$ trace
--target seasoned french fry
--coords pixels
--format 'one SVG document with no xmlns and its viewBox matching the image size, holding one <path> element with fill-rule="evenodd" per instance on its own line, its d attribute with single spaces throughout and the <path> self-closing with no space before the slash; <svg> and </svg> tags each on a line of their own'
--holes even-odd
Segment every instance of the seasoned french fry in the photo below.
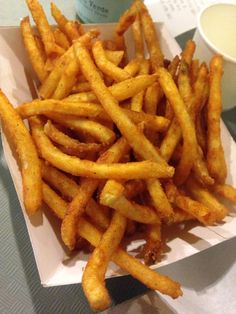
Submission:
<svg viewBox="0 0 236 314">
<path fill-rule="evenodd" d="M 44 126 L 44 131 L 47 136 L 54 142 L 65 147 L 70 149 L 70 150 L 78 153 L 91 152 L 96 152 L 100 151 L 102 147 L 100 144 L 94 143 L 82 143 L 77 140 L 70 137 L 56 128 L 56 127 L 49 119 L 46 124 Z"/>
<path fill-rule="evenodd" d="M 115 134 L 112 130 L 97 122 L 91 120 L 85 119 L 79 119 L 75 117 L 69 115 L 65 116 L 59 114 L 53 113 L 47 113 L 46 115 L 52 120 L 57 122 L 75 131 L 81 132 L 83 134 L 93 136 L 91 137 L 95 139 L 99 142 L 105 145 L 108 145 L 113 143 L 115 139 Z"/>
<path fill-rule="evenodd" d="M 143 76 L 138 76 L 122 82 L 117 83 L 109 87 L 108 88 L 111 93 L 118 101 L 122 101 L 132 97 L 139 92 L 154 83 L 157 79 L 156 75 L 141 75 Z M 68 96 L 68 97 L 64 99 L 68 101 L 79 102 L 92 102 L 97 100 L 96 96 L 95 96 L 94 92 L 90 92 L 86 93 L 83 93 L 75 94 Z"/>
<path fill-rule="evenodd" d="M 210 89 L 209 98 L 207 106 L 207 118 L 208 122 L 207 137 L 207 163 L 208 169 L 212 177 L 219 183 L 224 183 L 227 175 L 227 169 L 220 134 L 220 118 L 222 109 L 221 90 L 221 79 L 223 72 L 223 59 L 220 55 L 215 55 L 212 59 L 210 63 Z"/>
<path fill-rule="evenodd" d="M 228 184 L 217 184 L 213 186 L 213 191 L 217 194 L 235 203 L 236 203 L 236 189 L 232 186 Z"/>
<path fill-rule="evenodd" d="M 103 205 L 108 206 L 118 211 L 119 213 L 132 220 L 143 223 L 148 224 L 160 223 L 160 219 L 156 213 L 155 210 L 149 207 L 137 204 L 137 203 L 130 201 L 124 196 L 124 189 L 123 185 L 113 180 L 108 180 L 101 193 L 100 198 L 100 203 Z"/>
<path fill-rule="evenodd" d="M 153 71 L 155 71 L 159 66 L 163 66 L 164 58 L 163 53 L 162 53 L 159 41 L 154 24 L 150 15 L 145 5 L 145 4 L 140 1 L 137 1 L 136 4 L 137 4 L 141 19 L 143 33 L 144 33 L 145 42 L 146 42 L 149 53 Z"/>
<path fill-rule="evenodd" d="M 125 231 L 127 219 L 120 214 L 121 213 L 114 212 L 111 222 L 108 228 L 102 236 L 98 246 L 95 249 L 89 259 L 84 271 L 82 279 L 82 285 L 84 292 L 87 297 L 91 307 L 96 311 L 101 310 L 108 307 L 112 303 L 107 290 L 105 287 L 105 273 L 109 262 L 113 254 L 116 250 L 121 241 Z M 93 291 L 93 294 L 90 292 Z"/>
<path fill-rule="evenodd" d="M 132 25 L 132 31 L 134 40 L 135 52 L 135 57 L 138 58 L 144 58 L 144 47 L 143 36 L 141 26 L 141 21 L 139 12 L 137 12 L 136 15 L 136 17 Z"/>
<path fill-rule="evenodd" d="M 56 44 L 60 46 L 64 49 L 66 50 L 70 47 L 70 43 L 64 33 L 58 28 L 56 28 L 53 32 L 53 33 L 55 40 Z"/>
<path fill-rule="evenodd" d="M 130 76 L 135 76 L 138 72 L 140 68 L 141 63 L 140 60 L 141 59 L 136 58 L 131 60 L 130 61 L 124 68 L 124 70 L 130 74 Z"/>
<path fill-rule="evenodd" d="M 192 86 L 193 86 L 193 85 L 195 82 L 197 78 L 199 69 L 199 60 L 197 59 L 193 59 L 195 60 L 192 60 L 190 67 L 190 78 Z"/>
<path fill-rule="evenodd" d="M 118 22 L 115 30 L 118 35 L 121 36 L 123 35 L 135 20 L 137 14 L 137 10 L 135 2 L 130 6 L 130 8 L 125 11 L 121 16 Z"/>
<path fill-rule="evenodd" d="M 42 199 L 42 184 L 39 159 L 36 148 L 28 131 L 20 117 L 15 110 L 1 90 L 0 91 L 0 116 L 3 129 L 8 139 L 15 149 L 16 152 L 19 159 L 22 177 L 23 185 L 23 199 L 26 211 L 27 211 L 28 215 L 32 215 L 39 210 L 41 205 Z"/>
<path fill-rule="evenodd" d="M 66 18 L 55 4 L 56 3 L 51 2 L 51 13 L 53 17 L 57 23 L 60 30 L 66 35 L 65 26 L 68 21 L 68 19 Z"/>
<path fill-rule="evenodd" d="M 115 65 L 118 66 L 120 63 L 124 55 L 124 51 L 119 51 L 105 50 L 105 54 L 107 59 Z"/>
<path fill-rule="evenodd" d="M 20 24 L 24 45 L 26 49 L 32 65 L 34 70 L 37 75 L 38 79 L 42 82 L 47 78 L 48 72 L 44 69 L 45 61 L 43 55 L 42 55 L 35 39 L 30 25 L 29 18 L 30 17 L 26 17 L 21 20 L 21 24 Z"/>
<path fill-rule="evenodd" d="M 130 77 L 129 73 L 125 71 L 125 70 L 118 67 L 108 60 L 106 56 L 105 51 L 102 45 L 102 41 L 96 41 L 93 46 L 92 48 L 93 56 L 97 65 L 101 71 L 113 79 L 117 82 L 123 81 L 129 79 Z"/>
<path fill-rule="evenodd" d="M 182 53 L 182 58 L 188 65 L 189 66 L 190 66 L 192 61 L 196 46 L 195 42 L 191 40 L 188 40 Z"/>
<path fill-rule="evenodd" d="M 205 188 L 201 187 L 201 185 L 192 178 L 188 178 L 187 182 L 186 183 L 186 188 L 187 188 L 194 199 L 206 206 L 216 215 L 217 221 L 223 220 L 225 216 L 226 216 L 228 211 L 223 204 L 222 204 Z"/>
<path fill-rule="evenodd" d="M 39 35 L 35 34 L 37 35 L 34 34 L 34 38 L 39 51 L 42 59 L 45 63 L 47 59 L 47 58 L 43 43 Z"/>
<path fill-rule="evenodd" d="M 27 5 L 31 12 L 33 18 L 36 24 L 44 44 L 45 49 L 47 56 L 52 57 L 59 55 L 61 55 L 65 52 L 63 48 L 59 47 L 55 42 L 55 39 L 53 35 L 53 32 L 47 20 L 46 16 L 42 7 L 38 1 L 39 0 L 26 0 Z"/>
<path fill-rule="evenodd" d="M 162 247 L 161 230 L 161 224 L 154 224 L 152 225 L 148 225 L 147 227 L 146 242 L 143 248 L 142 253 L 144 257 L 144 261 L 146 265 L 150 265 L 155 263 L 158 259 L 159 258 L 162 251 Z"/>
</svg>

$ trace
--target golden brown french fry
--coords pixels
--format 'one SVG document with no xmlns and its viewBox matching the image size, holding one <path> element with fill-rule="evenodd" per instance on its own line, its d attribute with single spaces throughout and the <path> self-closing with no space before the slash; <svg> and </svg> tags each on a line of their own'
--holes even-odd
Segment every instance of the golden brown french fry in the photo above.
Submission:
<svg viewBox="0 0 236 314">
<path fill-rule="evenodd" d="M 190 78 L 192 86 L 193 86 L 193 85 L 195 82 L 197 78 L 199 69 L 199 60 L 197 59 L 193 59 L 195 60 L 192 60 L 190 67 Z"/>
<path fill-rule="evenodd" d="M 118 36 L 122 36 L 125 33 L 135 20 L 137 12 L 136 4 L 134 2 L 120 17 L 115 30 Z"/>
<path fill-rule="evenodd" d="M 207 107 L 207 126 L 208 124 L 207 133 L 207 163 L 208 169 L 212 177 L 219 183 L 224 183 L 227 175 L 227 169 L 225 160 L 224 153 L 221 141 L 220 130 L 220 118 L 222 109 L 221 90 L 221 79 L 223 72 L 223 59 L 221 55 L 216 55 L 211 59 L 210 66 L 210 90 L 208 102 Z"/>
<path fill-rule="evenodd" d="M 110 215 L 107 215 L 106 209 L 108 209 L 110 213 L 111 210 L 99 204 L 91 198 L 88 202 L 85 211 L 86 215 L 89 217 L 90 221 L 100 228 L 101 228 L 104 230 L 105 230 L 109 227 L 111 220 Z"/>
<path fill-rule="evenodd" d="M 39 80 L 42 82 L 45 80 L 48 74 L 44 67 L 45 63 L 45 61 L 40 51 L 36 42 L 30 25 L 29 18 L 30 17 L 26 17 L 21 20 L 20 28 L 21 26 L 21 31 L 25 47 L 29 57 L 34 70 Z"/>
<path fill-rule="evenodd" d="M 175 180 L 178 185 L 184 182 L 190 173 L 197 150 L 197 142 L 195 130 L 193 123 L 187 111 L 184 103 L 174 82 L 171 76 L 168 71 L 163 68 L 158 68 L 157 72 L 159 76 L 159 81 L 161 86 L 163 90 L 175 113 L 176 118 L 179 124 L 181 129 L 184 142 L 183 143 L 183 152 L 187 154 L 186 158 L 182 159 L 178 165 L 176 169 L 175 176 Z"/>
<path fill-rule="evenodd" d="M 62 55 L 65 51 L 64 49 L 60 47 L 55 43 L 55 39 L 53 35 L 53 32 L 47 20 L 46 16 L 42 7 L 38 1 L 39 0 L 26 0 L 27 5 L 29 9 L 36 24 L 44 45 L 47 56 L 52 57 L 54 57 L 58 55 Z"/>
<path fill-rule="evenodd" d="M 128 200 L 124 195 L 124 188 L 122 184 L 116 181 L 112 180 L 108 180 L 101 193 L 100 198 L 100 202 L 101 204 L 112 208 L 116 210 L 121 214 L 129 219 L 139 222 L 143 223 L 148 224 L 160 223 L 160 219 L 154 209 L 147 206 L 137 204 L 137 203 Z"/>
<path fill-rule="evenodd" d="M 140 68 L 141 63 L 139 58 L 133 58 L 135 59 L 131 59 L 128 64 L 124 67 L 124 70 L 130 74 L 130 76 L 135 76 L 138 72 Z"/>
<path fill-rule="evenodd" d="M 122 101 L 132 97 L 139 92 L 154 83 L 157 79 L 158 78 L 154 75 L 144 75 L 140 76 L 137 76 L 128 80 L 123 81 L 115 84 L 109 87 L 108 88 L 111 93 L 118 101 Z M 86 92 L 88 93 L 83 93 L 75 94 L 71 95 L 64 99 L 67 101 L 78 102 L 92 102 L 97 101 L 97 99 L 94 93 L 95 92 Z"/>
<path fill-rule="evenodd" d="M 139 12 L 137 12 L 136 15 L 136 17 L 132 25 L 132 32 L 134 40 L 135 52 L 135 57 L 138 58 L 144 58 L 144 47 L 143 36 L 141 26 L 141 21 Z"/>
<path fill-rule="evenodd" d="M 124 234 L 127 222 L 127 219 L 120 214 L 121 213 L 114 212 L 113 216 L 110 223 L 109 227 L 102 236 L 98 246 L 95 249 L 89 259 L 84 271 L 82 279 L 82 287 L 92 309 L 96 311 L 105 309 L 111 304 L 111 300 L 108 293 L 107 289 L 105 287 L 105 275 L 109 261 L 119 245 Z"/>
<path fill-rule="evenodd" d="M 186 183 L 186 187 L 194 199 L 206 206 L 216 215 L 218 221 L 222 220 L 226 216 L 228 212 L 227 208 L 222 204 L 214 197 L 212 193 L 205 188 L 203 188 L 197 181 L 192 178 L 189 177 Z"/>
<path fill-rule="evenodd" d="M 66 33 L 68 37 L 71 41 L 72 43 L 75 39 L 76 40 L 80 37 L 80 33 L 77 23 L 79 23 L 79 27 L 81 28 L 82 27 L 80 23 L 77 21 L 68 21 L 65 25 L 65 33 Z"/>
<path fill-rule="evenodd" d="M 236 189 L 232 186 L 228 184 L 217 184 L 213 186 L 213 191 L 217 194 L 235 203 L 236 203 Z"/>
<path fill-rule="evenodd" d="M 118 265 L 144 284 L 151 289 L 157 290 L 174 298 L 183 295 L 179 284 L 173 281 L 166 276 L 152 270 L 145 265 L 140 262 L 135 258 L 129 255 L 120 248 L 118 248 L 112 256 L 112 260 Z M 97 246 L 101 239 L 102 235 L 100 231 L 82 217 L 78 225 L 78 234 L 85 239 L 90 242 L 93 246 Z"/>
<path fill-rule="evenodd" d="M 107 145 L 111 144 L 114 142 L 115 138 L 115 134 L 112 130 L 107 127 L 106 127 L 100 123 L 91 120 L 85 119 L 79 119 L 73 116 L 67 115 L 62 115 L 54 113 L 46 113 L 46 116 L 60 124 L 67 127 L 68 128 L 83 134 L 93 136 L 91 137 L 95 139 L 102 144 Z"/>
<path fill-rule="evenodd" d="M 131 102 L 131 110 L 138 111 L 138 112 L 142 111 L 144 95 L 145 90 L 143 90 L 137 94 L 136 95 L 132 97 Z M 140 67 L 139 74 L 140 75 L 145 75 L 149 73 L 149 66 L 150 64 L 148 60 L 142 60 Z"/>
<path fill-rule="evenodd" d="M 189 66 L 190 66 L 192 61 L 196 46 L 195 42 L 191 40 L 188 40 L 186 43 L 185 47 L 182 53 L 182 58 L 188 65 Z"/>
<path fill-rule="evenodd" d="M 153 224 L 147 226 L 146 242 L 144 246 L 142 252 L 143 257 L 144 255 L 144 261 L 146 265 L 150 265 L 155 263 L 158 259 L 159 258 L 162 251 L 162 247 L 161 230 L 161 224 Z"/>
<path fill-rule="evenodd" d="M 19 159 L 22 177 L 23 185 L 23 199 L 26 211 L 27 211 L 28 215 L 33 215 L 40 208 L 42 200 L 42 184 L 39 159 L 36 148 L 28 131 L 20 117 L 15 110 L 1 90 L 0 91 L 0 116 L 3 129 L 9 142 L 14 148 L 16 152 Z"/>
<path fill-rule="evenodd" d="M 115 65 L 118 66 L 120 63 L 124 55 L 124 51 L 114 50 L 116 51 L 109 50 L 105 50 L 105 54 L 107 59 Z"/>
<path fill-rule="evenodd" d="M 66 35 L 65 26 L 68 21 L 68 20 L 62 13 L 56 5 L 55 3 L 51 2 L 51 13 L 53 17 L 57 23 L 60 30 Z"/>
<path fill-rule="evenodd" d="M 40 53 L 41 57 L 44 62 L 46 62 L 47 58 L 43 43 L 39 35 L 35 35 L 34 33 L 34 38 L 38 49 Z"/>
<path fill-rule="evenodd" d="M 123 81 L 128 79 L 131 77 L 129 73 L 115 65 L 107 59 L 106 54 L 101 41 L 98 40 L 93 44 L 92 49 L 94 59 L 97 65 L 101 71 L 113 79 L 117 82 Z"/>
<path fill-rule="evenodd" d="M 153 71 L 155 72 L 155 71 L 159 66 L 163 66 L 164 57 L 162 52 L 161 49 L 159 40 L 156 31 L 154 24 L 150 15 L 145 5 L 145 4 L 140 1 L 136 2 L 136 4 L 137 4 L 141 19 L 142 28 L 149 53 Z"/>
<path fill-rule="evenodd" d="M 79 153 L 88 152 L 96 152 L 100 151 L 103 147 L 99 144 L 95 143 L 82 143 L 80 142 L 76 139 L 70 137 L 64 133 L 59 130 L 49 119 L 46 124 L 44 126 L 44 131 L 47 136 L 54 142 L 65 147 L 70 149 L 71 151 Z"/>
<path fill-rule="evenodd" d="M 60 46 L 64 49 L 66 50 L 70 47 L 70 43 L 67 38 L 65 34 L 58 28 L 56 28 L 53 32 L 53 33 L 55 40 L 56 44 Z"/>
</svg>

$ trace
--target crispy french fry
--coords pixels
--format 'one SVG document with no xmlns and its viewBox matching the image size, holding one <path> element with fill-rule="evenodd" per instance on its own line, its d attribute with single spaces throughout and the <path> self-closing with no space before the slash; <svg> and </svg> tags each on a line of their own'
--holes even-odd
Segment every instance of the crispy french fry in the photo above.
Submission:
<svg viewBox="0 0 236 314">
<path fill-rule="evenodd" d="M 4 131 L 8 139 L 15 149 L 16 152 L 19 159 L 22 177 L 23 185 L 23 197 L 25 208 L 28 214 L 28 215 L 32 215 L 39 210 L 41 205 L 42 199 L 42 184 L 39 159 L 36 148 L 28 131 L 20 117 L 15 110 L 1 90 L 0 91 L 0 116 L 3 128 Z"/>
<path fill-rule="evenodd" d="M 115 84 L 109 87 L 108 88 L 111 93 L 118 101 L 122 101 L 132 97 L 139 92 L 154 83 L 157 79 L 156 75 L 141 75 L 143 76 L 138 76 Z M 94 93 L 95 92 L 86 92 L 88 93 L 84 93 L 74 94 L 69 96 L 64 100 L 75 102 L 92 102 L 97 101 L 97 99 Z"/>
<path fill-rule="evenodd" d="M 138 58 L 144 58 L 144 47 L 143 36 L 141 26 L 141 21 L 139 12 L 137 12 L 136 17 L 132 25 L 132 31 L 134 40 L 135 52 L 135 57 Z"/>
<path fill-rule="evenodd" d="M 217 184 L 213 186 L 213 191 L 217 194 L 235 203 L 236 203 L 236 189 L 232 186 L 228 184 Z"/>
<path fill-rule="evenodd" d="M 136 58 L 131 60 L 130 60 L 128 64 L 124 67 L 124 70 L 130 74 L 130 76 L 135 76 L 138 72 L 140 68 L 141 63 L 140 60 L 141 59 Z"/>
<path fill-rule="evenodd" d="M 219 183 L 224 183 L 227 175 L 227 169 L 220 134 L 220 118 L 222 109 L 221 90 L 221 79 L 223 72 L 223 59 L 220 55 L 215 55 L 212 59 L 210 63 L 210 91 L 209 98 L 207 106 L 207 118 L 208 122 L 207 137 L 207 163 L 208 169 L 212 177 Z"/>
<path fill-rule="evenodd" d="M 80 36 L 81 35 L 77 24 L 78 21 L 69 21 L 65 24 L 64 29 L 65 27 L 65 33 L 66 33 L 68 37 L 71 41 L 72 43 L 75 39 L 76 41 Z M 79 27 L 82 27 L 80 23 L 79 22 Z"/>
<path fill-rule="evenodd" d="M 35 34 L 34 33 L 34 38 L 38 49 L 40 53 L 41 57 L 44 62 L 46 62 L 47 58 L 43 43 L 39 35 Z"/>
<path fill-rule="evenodd" d="M 138 111 L 138 112 L 142 111 L 144 95 L 145 90 L 143 90 L 137 94 L 136 95 L 132 97 L 131 102 L 131 110 Z M 141 63 L 139 73 L 139 75 L 145 75 L 149 73 L 149 65 L 150 65 L 148 60 L 143 60 Z"/>
<path fill-rule="evenodd" d="M 92 49 L 93 55 L 94 58 L 97 65 L 101 71 L 113 79 L 117 82 L 123 81 L 129 79 L 130 77 L 129 73 L 115 65 L 107 59 L 106 54 L 101 41 L 96 41 L 93 45 Z"/>
<path fill-rule="evenodd" d="M 204 188 L 197 182 L 192 178 L 188 178 L 188 179 L 186 183 L 186 188 L 187 188 L 194 199 L 206 206 L 216 215 L 217 221 L 223 220 L 225 216 L 226 216 L 228 211 L 223 204 L 222 204 L 214 197 L 212 193 L 211 193 L 205 188 Z"/>
<path fill-rule="evenodd" d="M 127 219 L 117 212 L 114 212 L 111 222 L 108 228 L 102 236 L 98 246 L 95 249 L 89 259 L 84 271 L 82 279 L 82 286 L 85 294 L 90 304 L 91 308 L 97 311 L 106 308 L 110 305 L 111 301 L 107 290 L 105 287 L 105 273 L 109 262 L 113 254 L 116 250 L 121 241 L 124 234 L 127 222 Z M 93 292 L 91 295 L 91 290 Z"/>
<path fill-rule="evenodd" d="M 153 71 L 155 71 L 159 66 L 163 66 L 164 58 L 163 53 L 162 53 L 159 41 L 154 24 L 150 15 L 145 5 L 145 4 L 140 1 L 136 2 L 136 4 L 137 4 L 141 19 L 142 28 L 149 53 Z"/>
<path fill-rule="evenodd" d="M 105 54 L 107 59 L 115 65 L 118 66 L 120 63 L 124 55 L 124 51 L 119 51 L 105 50 Z"/>
<path fill-rule="evenodd" d="M 79 119 L 75 117 L 69 115 L 65 116 L 59 114 L 53 113 L 47 113 L 46 115 L 52 120 L 57 122 L 75 131 L 80 132 L 83 134 L 93 136 L 91 137 L 95 139 L 99 142 L 105 145 L 108 145 L 113 143 L 115 139 L 115 133 L 111 130 L 103 125 L 97 122 L 91 120 L 85 119 Z"/>
<path fill-rule="evenodd" d="M 68 21 L 68 20 L 62 13 L 56 5 L 55 3 L 51 2 L 51 13 L 53 17 L 57 23 L 60 30 L 65 34 L 66 34 L 65 27 L 65 26 Z"/>
<path fill-rule="evenodd" d="M 196 46 L 195 42 L 191 40 L 188 40 L 182 53 L 182 58 L 188 65 L 189 66 L 190 66 L 192 61 Z"/>
<path fill-rule="evenodd" d="M 123 185 L 113 180 L 108 180 L 101 193 L 100 198 L 100 203 L 103 205 L 108 206 L 116 210 L 121 214 L 130 219 L 135 221 L 147 224 L 160 223 L 160 219 L 156 213 L 155 210 L 149 207 L 137 204 L 137 203 L 130 201 L 124 196 L 124 189 Z"/>
<path fill-rule="evenodd" d="M 30 17 L 26 17 L 21 20 L 20 28 L 21 26 L 21 31 L 24 43 L 24 45 L 26 49 L 32 65 L 35 72 L 38 78 L 41 82 L 45 80 L 48 74 L 44 67 L 45 63 L 45 61 L 36 42 L 30 25 L 29 18 Z"/>
<path fill-rule="evenodd" d="M 195 82 L 197 78 L 199 69 L 199 60 L 197 59 L 193 59 L 195 60 L 192 60 L 190 67 L 190 78 L 192 86 L 193 86 L 193 85 Z"/>
<path fill-rule="evenodd" d="M 70 43 L 64 33 L 58 28 L 56 28 L 53 32 L 53 33 L 55 40 L 56 44 L 60 46 L 64 49 L 66 50 L 70 47 Z"/>
<path fill-rule="evenodd" d="M 137 14 L 137 10 L 135 2 L 121 15 L 121 16 L 118 22 L 115 30 L 118 35 L 121 36 L 125 33 L 135 20 Z"/>
<path fill-rule="evenodd" d="M 55 42 L 55 39 L 53 35 L 53 32 L 47 20 L 46 16 L 42 7 L 38 1 L 39 0 L 26 0 L 26 2 L 39 31 L 40 34 L 44 45 L 47 56 L 51 57 L 59 55 L 61 55 L 65 52 L 63 48 L 59 47 Z"/>
<path fill-rule="evenodd" d="M 78 153 L 91 152 L 96 152 L 100 151 L 102 147 L 100 144 L 94 143 L 82 143 L 75 139 L 70 137 L 56 128 L 56 127 L 49 119 L 46 124 L 44 126 L 44 131 L 47 136 L 54 142 L 67 148 L 68 148 L 73 151 Z"/>
<path fill-rule="evenodd" d="M 162 247 L 161 230 L 161 224 L 153 224 L 147 226 L 146 242 L 143 248 L 142 253 L 144 257 L 144 261 L 146 265 L 150 265 L 155 263 L 158 259 L 159 258 L 162 251 Z"/>
</svg>

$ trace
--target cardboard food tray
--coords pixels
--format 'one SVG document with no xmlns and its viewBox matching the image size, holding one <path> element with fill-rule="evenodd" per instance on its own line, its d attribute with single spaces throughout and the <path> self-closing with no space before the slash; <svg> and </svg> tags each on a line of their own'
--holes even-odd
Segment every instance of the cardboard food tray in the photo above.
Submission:
<svg viewBox="0 0 236 314">
<path fill-rule="evenodd" d="M 41 282 L 45 286 L 53 286 L 80 283 L 82 276 L 82 272 L 87 262 L 88 256 L 81 252 L 70 256 L 60 240 L 60 230 L 58 220 L 47 211 L 39 213 L 31 219 L 26 215 L 22 199 L 22 188 L 21 175 L 4 134 L 2 133 L 2 139 L 5 156 L 23 212 L 34 254 Z M 0 28 L 0 87 L 14 105 L 29 101 L 33 98 L 37 97 L 37 81 L 30 65 L 24 48 L 22 43 L 20 31 L 18 27 L 9 27 L 7 28 Z M 219 243 L 236 236 L 236 209 L 233 205 L 226 204 L 229 209 L 229 214 L 222 223 L 216 226 L 208 227 L 203 227 L 194 222 L 180 225 L 170 228 L 165 232 L 166 246 L 163 259 L 158 265 L 152 265 L 153 269 L 175 262 L 209 248 Z M 228 168 L 228 175 L 227 182 L 236 186 L 236 144 L 222 122 L 222 137 Z M 171 58 L 180 53 L 180 49 L 174 38 L 171 37 L 165 27 L 162 23 L 157 23 L 157 27 L 161 41 L 161 45 L 166 58 Z M 112 37 L 114 24 L 104 24 L 98 25 L 87 26 L 87 28 L 98 26 L 101 31 L 102 37 L 107 39 Z M 127 249 L 130 254 L 137 255 L 144 241 L 135 239 L 127 245 Z M 124 275 L 125 273 L 111 262 L 106 275 L 107 278 Z M 133 53 L 133 42 L 131 34 L 127 34 L 128 52 L 131 56 Z"/>
</svg>

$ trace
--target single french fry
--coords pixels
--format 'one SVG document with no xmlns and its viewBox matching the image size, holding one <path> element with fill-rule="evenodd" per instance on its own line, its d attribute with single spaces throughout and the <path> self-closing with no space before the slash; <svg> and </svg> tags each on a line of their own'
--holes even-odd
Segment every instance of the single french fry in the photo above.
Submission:
<svg viewBox="0 0 236 314">
<path fill-rule="evenodd" d="M 77 21 L 69 21 L 65 24 L 64 29 L 65 27 L 65 33 L 66 33 L 68 37 L 71 41 L 72 43 L 75 39 L 76 40 L 80 37 L 80 33 L 77 25 Z M 80 23 L 79 25 L 81 25 Z"/>
<path fill-rule="evenodd" d="M 138 58 L 143 59 L 144 57 L 144 44 L 142 31 L 141 26 L 141 21 L 139 12 L 137 12 L 136 17 L 132 25 L 132 32 L 134 40 L 135 52 L 135 57 Z"/>
<path fill-rule="evenodd" d="M 175 113 L 176 118 L 179 124 L 181 129 L 184 142 L 183 143 L 183 151 L 187 154 L 186 158 L 182 159 L 178 165 L 175 174 L 175 178 L 178 184 L 180 184 L 184 182 L 190 173 L 197 150 L 197 142 L 195 130 L 193 123 L 187 111 L 184 103 L 172 78 L 168 71 L 163 68 L 160 68 L 156 71 L 159 75 L 159 81 L 162 88 Z"/>
<path fill-rule="evenodd" d="M 63 146 L 70 149 L 71 150 L 78 153 L 91 152 L 96 152 L 100 151 L 102 147 L 100 144 L 94 143 L 82 143 L 80 142 L 76 139 L 70 137 L 56 128 L 56 127 L 49 119 L 46 124 L 44 126 L 44 131 L 45 133 L 53 142 Z"/>
<path fill-rule="evenodd" d="M 163 66 L 164 58 L 163 54 L 161 50 L 159 39 L 157 35 L 155 27 L 151 17 L 145 5 L 145 4 L 140 1 L 136 2 L 139 12 L 141 19 L 142 28 L 145 40 L 149 53 L 153 71 L 155 72 L 155 71 L 159 66 Z"/>
<path fill-rule="evenodd" d="M 109 87 L 108 88 L 111 93 L 118 101 L 122 101 L 128 99 L 132 97 L 139 92 L 154 83 L 157 79 L 158 78 L 154 75 L 144 75 L 140 76 L 137 76 L 128 80 L 123 81 L 115 84 Z M 76 102 L 92 102 L 97 101 L 97 97 L 95 96 L 94 92 L 86 92 L 88 93 L 84 93 L 74 94 L 67 97 L 63 100 L 69 101 Z"/>
<path fill-rule="evenodd" d="M 29 18 L 30 17 L 26 17 L 21 20 L 20 28 L 21 26 L 21 31 L 25 47 L 29 57 L 34 70 L 39 80 L 42 82 L 47 78 L 48 72 L 44 69 L 45 62 L 44 58 L 40 51 L 36 42 L 30 25 Z"/>
<path fill-rule="evenodd" d="M 124 51 L 114 50 L 116 51 L 109 50 L 105 50 L 105 54 L 107 59 L 115 65 L 118 66 L 120 63 L 124 55 Z"/>
<path fill-rule="evenodd" d="M 194 199 L 206 206 L 216 215 L 217 219 L 217 221 L 221 221 L 226 216 L 228 212 L 227 208 L 216 199 L 210 191 L 203 187 L 197 182 L 192 178 L 188 178 L 187 182 L 186 183 L 186 187 Z"/>
<path fill-rule="evenodd" d="M 107 59 L 104 48 L 103 49 L 102 42 L 100 41 L 96 41 L 93 45 L 92 50 L 94 59 L 97 65 L 101 71 L 113 79 L 117 82 L 123 81 L 129 79 L 130 77 L 129 73 L 115 65 Z"/>
<path fill-rule="evenodd" d="M 123 215 L 129 219 L 139 222 L 147 224 L 160 223 L 160 219 L 156 213 L 154 209 L 143 205 L 140 205 L 134 202 L 128 200 L 124 195 L 124 189 L 123 185 L 113 180 L 108 180 L 101 193 L 100 198 L 100 202 L 101 204 L 112 208 L 116 210 Z"/>
<path fill-rule="evenodd" d="M 228 184 L 217 184 L 213 186 L 213 191 L 217 194 L 235 203 L 236 203 L 236 189 L 232 186 Z"/>
<path fill-rule="evenodd" d="M 222 109 L 221 90 L 221 79 L 223 72 L 223 59 L 220 55 L 216 55 L 211 59 L 210 66 L 210 90 L 208 102 L 207 107 L 207 127 L 208 125 L 207 134 L 207 163 L 208 169 L 211 175 L 216 181 L 218 183 L 224 183 L 227 175 L 227 169 L 220 134 L 220 118 Z"/>
<path fill-rule="evenodd" d="M 135 59 L 131 59 L 129 62 L 124 68 L 125 71 L 131 75 L 129 76 L 135 76 L 138 72 L 140 68 L 141 63 L 139 58 L 133 58 Z"/>
<path fill-rule="evenodd" d="M 192 60 L 190 67 L 190 75 L 191 85 L 193 86 L 197 78 L 199 69 L 199 60 L 197 59 L 193 59 L 195 60 Z"/>
<path fill-rule="evenodd" d="M 134 2 L 120 17 L 115 29 L 116 33 L 120 36 L 124 35 L 124 34 L 133 23 L 135 20 L 137 14 L 137 10 L 135 2 Z"/>
<path fill-rule="evenodd" d="M 55 43 L 55 39 L 53 35 L 53 32 L 47 20 L 46 16 L 42 7 L 38 1 L 39 0 L 26 0 L 27 5 L 37 26 L 39 32 L 43 41 L 45 49 L 47 56 L 52 57 L 59 55 L 62 55 L 65 51 L 64 49 L 60 47 Z"/>
<path fill-rule="evenodd" d="M 53 32 L 53 33 L 55 40 L 56 44 L 60 46 L 64 49 L 66 50 L 70 47 L 70 43 L 67 38 L 65 34 L 58 28 L 56 28 Z"/>
<path fill-rule="evenodd" d="M 196 46 L 195 42 L 191 40 L 188 40 L 186 43 L 185 47 L 182 53 L 182 58 L 188 65 L 189 66 L 191 65 L 192 61 Z"/>
<path fill-rule="evenodd" d="M 44 62 L 46 62 L 47 58 L 43 43 L 39 35 L 35 34 L 34 33 L 34 37 L 36 45 L 40 53 L 41 57 Z"/>
<path fill-rule="evenodd" d="M 60 30 L 66 35 L 65 26 L 68 21 L 68 20 L 62 13 L 56 5 L 55 3 L 51 2 L 51 13 L 53 17 L 57 23 Z"/>
<path fill-rule="evenodd" d="M 15 110 L 1 90 L 0 91 L 0 115 L 2 126 L 7 138 L 15 149 L 16 152 L 19 159 L 22 178 L 23 184 L 23 199 L 26 211 L 27 211 L 28 215 L 32 215 L 39 210 L 41 205 L 42 199 L 42 183 L 39 160 L 37 151 L 29 132 L 20 117 Z"/>
<path fill-rule="evenodd" d="M 115 138 L 115 133 L 110 129 L 106 127 L 100 123 L 90 120 L 86 119 L 79 119 L 75 117 L 68 115 L 66 116 L 54 113 L 47 113 L 46 116 L 50 118 L 52 120 L 71 129 L 80 133 L 92 136 L 92 137 L 102 144 L 107 145 L 111 144 L 114 142 Z"/>
<path fill-rule="evenodd" d="M 84 271 L 82 279 L 82 284 L 83 290 L 87 298 L 92 309 L 96 311 L 105 309 L 111 304 L 111 300 L 108 293 L 107 289 L 105 287 L 105 273 L 107 269 L 108 264 L 113 254 L 116 250 L 121 241 L 124 234 L 127 222 L 127 219 L 117 212 L 114 212 L 111 222 L 108 228 L 102 236 L 98 246 L 95 249 L 89 259 Z"/>
<path fill-rule="evenodd" d="M 137 94 L 136 95 L 132 97 L 131 102 L 131 110 L 138 111 L 138 112 L 142 111 L 144 95 L 145 91 L 143 90 Z M 150 64 L 148 60 L 143 60 L 141 63 L 139 73 L 139 75 L 145 75 L 149 73 L 149 66 Z"/>
<path fill-rule="evenodd" d="M 146 265 L 150 265 L 155 263 L 160 257 L 162 250 L 161 228 L 161 224 L 153 224 L 147 226 L 146 238 L 146 242 L 142 250 L 142 254 L 144 257 L 144 261 Z"/>
</svg>

